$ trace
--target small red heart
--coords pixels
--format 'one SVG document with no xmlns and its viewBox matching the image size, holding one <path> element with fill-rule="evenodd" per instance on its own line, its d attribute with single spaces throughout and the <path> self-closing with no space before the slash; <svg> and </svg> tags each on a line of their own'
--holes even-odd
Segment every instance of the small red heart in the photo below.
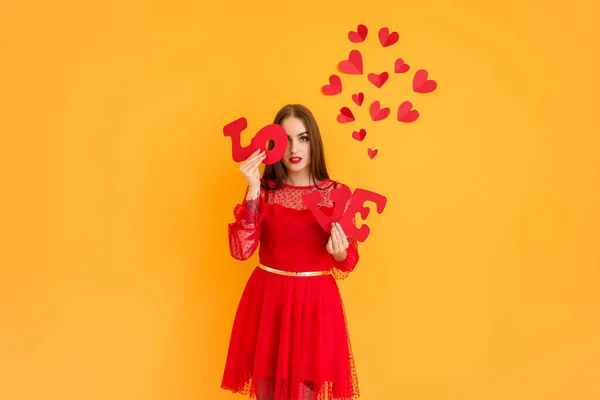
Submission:
<svg viewBox="0 0 600 400">
<path fill-rule="evenodd" d="M 370 114 L 373 121 L 378 121 L 383 120 L 388 117 L 390 113 L 390 109 L 388 108 L 380 108 L 380 102 L 378 101 L 374 101 L 376 102 L 373 102 L 370 108 Z"/>
<path fill-rule="evenodd" d="M 384 72 L 380 74 L 370 73 L 368 76 L 368 80 L 374 85 L 378 88 L 381 88 L 386 81 L 388 80 L 389 76 L 388 72 Z"/>
<path fill-rule="evenodd" d="M 352 96 L 352 100 L 359 106 L 361 106 L 364 100 L 364 94 L 361 92 L 357 93 L 359 94 L 353 94 Z"/>
<path fill-rule="evenodd" d="M 425 69 L 421 69 L 415 73 L 413 80 L 413 91 L 420 93 L 428 93 L 434 91 L 437 87 L 437 82 L 434 80 L 428 80 L 428 73 Z"/>
<path fill-rule="evenodd" d="M 378 151 L 377 149 L 373 150 L 369 148 L 368 149 L 368 155 L 370 159 L 372 159 L 377 155 Z"/>
<path fill-rule="evenodd" d="M 323 93 L 326 95 L 336 95 L 342 92 L 342 83 L 340 77 L 336 75 L 331 75 L 329 78 L 329 85 L 324 85 L 322 88 Z"/>
<path fill-rule="evenodd" d="M 383 47 L 387 47 L 392 45 L 396 43 L 399 39 L 399 35 L 397 32 L 393 32 L 390 34 L 389 28 L 385 27 L 380 29 L 378 34 L 380 42 Z"/>
<path fill-rule="evenodd" d="M 395 72 L 398 73 L 404 73 L 408 71 L 410 67 L 409 65 L 404 62 L 402 58 L 400 58 L 395 61 Z"/>
<path fill-rule="evenodd" d="M 352 135 L 352 137 L 356 140 L 360 142 L 365 139 L 366 134 L 366 130 L 364 129 L 360 129 L 360 131 L 354 131 Z"/>
<path fill-rule="evenodd" d="M 409 101 L 405 101 L 399 106 L 398 111 L 397 117 L 398 121 L 404 122 L 408 123 L 413 122 L 419 118 L 419 112 L 416 110 L 412 110 L 413 104 Z"/>
<path fill-rule="evenodd" d="M 345 73 L 352 74 L 356 74 L 363 75 L 363 62 L 361 53 L 357 50 L 352 50 L 349 55 L 348 60 L 341 61 L 338 65 L 340 70 Z"/>
<path fill-rule="evenodd" d="M 359 24 L 356 32 L 352 31 L 349 32 L 348 37 L 350 41 L 354 43 L 358 43 L 362 42 L 366 39 L 368 32 L 368 28 L 364 25 L 360 25 Z"/>
<path fill-rule="evenodd" d="M 337 117 L 337 121 L 340 123 L 346 123 L 351 122 L 355 120 L 354 116 L 351 110 L 347 107 L 343 107 L 342 109 L 341 107 L 340 113 Z"/>
</svg>

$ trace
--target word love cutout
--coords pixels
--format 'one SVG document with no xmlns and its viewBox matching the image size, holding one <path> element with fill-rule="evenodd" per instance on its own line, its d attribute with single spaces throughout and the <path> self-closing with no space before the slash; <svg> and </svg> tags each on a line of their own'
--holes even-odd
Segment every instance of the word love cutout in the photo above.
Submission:
<svg viewBox="0 0 600 400">
<path fill-rule="evenodd" d="M 330 234 L 332 222 L 338 222 L 347 236 L 360 242 L 364 242 L 370 234 L 370 228 L 364 223 L 358 229 L 353 221 L 356 214 L 360 213 L 363 221 L 367 219 L 370 209 L 364 206 L 365 202 L 370 201 L 376 204 L 376 209 L 378 214 L 382 213 L 386 205 L 387 201 L 386 197 L 374 192 L 358 188 L 352 193 L 348 187 L 344 186 L 332 190 L 330 196 L 334 203 L 332 215 L 325 215 L 318 205 L 322 199 L 319 191 L 308 193 L 302 196 L 303 204 L 310 209 L 322 228 Z M 347 202 L 350 201 L 347 209 L 345 209 Z"/>
<path fill-rule="evenodd" d="M 223 131 L 225 137 L 230 137 L 232 141 L 232 159 L 237 162 L 245 161 L 255 150 L 260 149 L 266 153 L 266 157 L 263 164 L 273 164 L 279 161 L 285 153 L 288 139 L 286 132 L 282 126 L 275 124 L 267 125 L 260 129 L 252 139 L 249 146 L 241 147 L 241 132 L 247 128 L 247 119 L 242 117 L 224 126 Z M 272 149 L 267 149 L 267 143 L 271 140 L 274 144 Z"/>
</svg>

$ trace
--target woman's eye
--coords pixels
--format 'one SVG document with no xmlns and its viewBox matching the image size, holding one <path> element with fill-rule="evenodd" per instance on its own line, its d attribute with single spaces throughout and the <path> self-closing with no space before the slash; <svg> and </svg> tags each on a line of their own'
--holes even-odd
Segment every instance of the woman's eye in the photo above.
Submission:
<svg viewBox="0 0 600 400">
<path fill-rule="evenodd" d="M 307 136 L 304 136 L 299 139 L 304 142 L 305 142 L 309 140 Z"/>
</svg>

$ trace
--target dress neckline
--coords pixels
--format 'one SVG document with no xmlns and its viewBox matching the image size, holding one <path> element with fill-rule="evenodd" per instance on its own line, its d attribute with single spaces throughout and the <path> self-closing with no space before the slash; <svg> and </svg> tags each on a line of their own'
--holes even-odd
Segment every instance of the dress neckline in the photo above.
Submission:
<svg viewBox="0 0 600 400">
<path fill-rule="evenodd" d="M 291 188 L 303 189 L 315 187 L 320 186 L 325 183 L 330 181 L 332 180 L 328 178 L 317 184 L 309 185 L 292 185 L 282 181 L 282 185 L 287 186 Z"/>
</svg>

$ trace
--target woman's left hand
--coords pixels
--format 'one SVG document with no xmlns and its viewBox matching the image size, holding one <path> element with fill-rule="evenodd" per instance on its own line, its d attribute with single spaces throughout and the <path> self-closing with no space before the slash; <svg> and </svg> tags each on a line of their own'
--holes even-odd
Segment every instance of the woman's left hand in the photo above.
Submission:
<svg viewBox="0 0 600 400">
<path fill-rule="evenodd" d="M 348 240 L 340 224 L 336 222 L 332 223 L 331 234 L 326 246 L 328 253 L 332 255 L 335 261 L 340 262 L 344 261 L 348 255 L 346 250 L 349 246 Z"/>
</svg>

